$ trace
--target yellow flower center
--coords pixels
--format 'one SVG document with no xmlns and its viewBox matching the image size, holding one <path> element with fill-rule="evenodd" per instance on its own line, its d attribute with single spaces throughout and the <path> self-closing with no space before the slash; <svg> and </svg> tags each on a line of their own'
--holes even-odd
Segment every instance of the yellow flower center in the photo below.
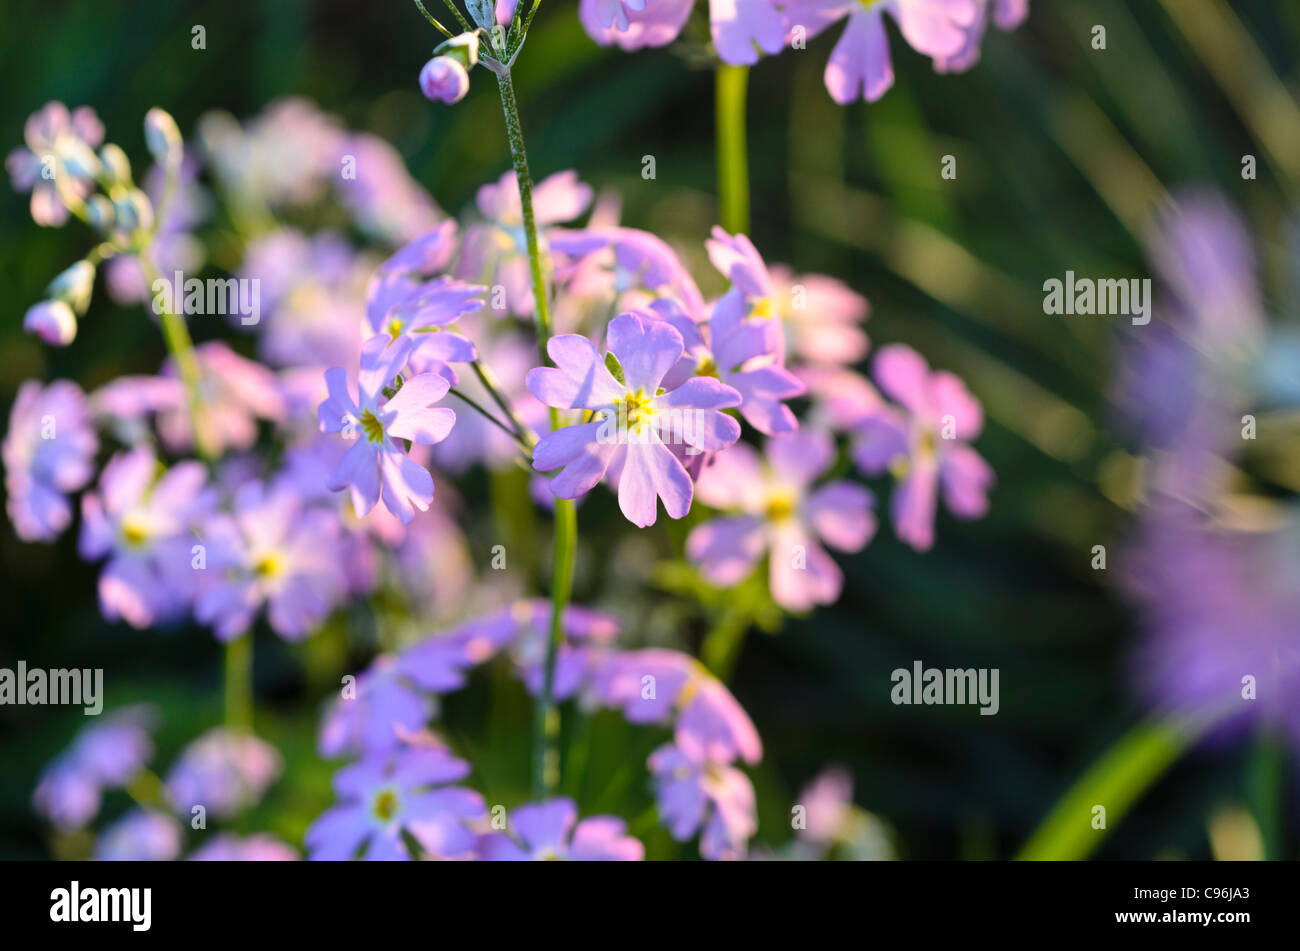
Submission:
<svg viewBox="0 0 1300 951">
<path fill-rule="evenodd" d="M 149 529 L 142 519 L 134 516 L 128 516 L 122 523 L 121 529 L 123 540 L 129 547 L 136 548 L 144 547 L 149 537 Z"/>
<path fill-rule="evenodd" d="M 261 578 L 272 578 L 281 574 L 284 569 L 284 558 L 277 552 L 269 552 L 262 555 L 256 562 L 254 566 L 254 573 Z"/>
<path fill-rule="evenodd" d="M 404 327 L 404 322 L 397 318 L 392 318 L 387 327 L 387 331 L 391 337 L 395 339 L 401 334 Z"/>
<path fill-rule="evenodd" d="M 696 375 L 700 376 L 718 378 L 719 376 L 717 365 L 709 355 L 702 358 L 697 366 Z"/>
<path fill-rule="evenodd" d="M 629 390 L 617 404 L 620 424 L 629 431 L 638 430 L 647 423 L 653 412 L 653 397 L 646 395 L 643 389 L 638 389 L 635 393 Z"/>
<path fill-rule="evenodd" d="M 751 313 L 751 317 L 764 318 L 773 316 L 775 310 L 771 298 L 764 297 L 758 300 L 754 303 Z"/>
<path fill-rule="evenodd" d="M 787 489 L 773 490 L 767 497 L 765 512 L 767 519 L 771 521 L 783 521 L 792 517 L 795 512 L 797 504 L 797 495 L 793 490 Z"/>
<path fill-rule="evenodd" d="M 382 425 L 372 411 L 367 409 L 363 412 L 359 421 L 363 431 L 370 442 L 377 443 L 381 443 L 384 437 L 384 433 Z"/>
<path fill-rule="evenodd" d="M 399 802 L 396 792 L 391 789 L 384 789 L 375 798 L 372 809 L 375 816 L 382 821 L 387 822 L 397 814 Z"/>
</svg>

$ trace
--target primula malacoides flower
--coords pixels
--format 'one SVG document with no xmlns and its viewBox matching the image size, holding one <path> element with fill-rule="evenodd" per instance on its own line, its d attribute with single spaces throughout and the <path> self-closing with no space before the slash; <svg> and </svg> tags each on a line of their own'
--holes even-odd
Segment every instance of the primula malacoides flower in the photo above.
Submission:
<svg viewBox="0 0 1300 951">
<path fill-rule="evenodd" d="M 70 211 L 59 189 L 64 189 L 68 198 L 75 202 L 83 201 L 92 189 L 92 180 L 100 165 L 94 151 L 104 139 L 104 128 L 93 109 L 83 106 L 71 111 L 61 102 L 49 102 L 40 110 L 29 117 L 24 127 L 25 148 L 16 148 L 6 157 L 6 164 L 13 187 L 20 192 L 31 192 L 31 214 L 37 225 L 60 226 L 67 220 Z"/>
<path fill-rule="evenodd" d="M 666 374 L 683 357 L 683 336 L 672 326 L 649 315 L 630 312 L 612 319 L 607 330 L 607 356 L 602 358 L 590 340 L 578 334 L 561 335 L 548 341 L 548 353 L 557 366 L 537 368 L 528 373 L 527 387 L 540 401 L 556 408 L 588 410 L 588 421 L 565 427 L 543 437 L 533 451 L 534 468 L 541 472 L 563 469 L 551 482 L 551 491 L 559 498 L 573 499 L 583 495 L 604 478 L 610 467 L 617 467 L 619 508 L 632 523 L 642 527 L 655 523 L 659 498 L 670 518 L 682 518 L 689 509 L 693 494 L 692 481 L 670 445 L 685 453 L 717 452 L 734 443 L 740 434 L 739 423 L 721 411 L 740 404 L 740 394 L 715 378 L 693 377 L 668 390 L 663 385 Z"/>
<path fill-rule="evenodd" d="M 356 401 L 350 394 L 346 370 L 332 366 L 325 375 L 329 396 L 318 408 L 319 427 L 325 433 L 340 433 L 356 442 L 329 477 L 327 483 L 333 491 L 349 490 L 358 518 L 370 512 L 382 496 L 387 508 L 405 525 L 413 519 L 415 509 L 426 510 L 435 494 L 432 476 L 393 441 L 399 438 L 426 445 L 439 442 L 449 433 L 456 419 L 453 409 L 432 406 L 450 390 L 447 380 L 435 373 L 423 373 L 406 380 L 391 398 L 384 397 L 384 389 L 393 384 L 409 358 L 413 344 L 407 336 L 394 340 L 381 333 L 363 344 Z"/>
<path fill-rule="evenodd" d="M 211 730 L 189 744 L 169 772 L 166 781 L 168 795 L 181 816 L 190 816 L 194 806 L 201 805 L 214 817 L 229 818 L 257 803 L 283 770 L 283 759 L 275 748 L 253 736 L 218 727 Z"/>
<path fill-rule="evenodd" d="M 670 743 L 651 753 L 647 764 L 654 779 L 657 802 L 661 819 L 676 840 L 685 841 L 700 832 L 700 853 L 705 859 L 734 860 L 744 857 L 748 841 L 758 829 L 753 784 L 740 770 L 685 751 Z"/>
<path fill-rule="evenodd" d="M 790 611 L 804 611 L 836 601 L 843 585 L 843 574 L 818 540 L 844 552 L 858 551 L 868 543 L 876 528 L 872 494 L 864 487 L 839 479 L 815 488 L 813 484 L 835 461 L 834 443 L 825 433 L 807 430 L 768 440 L 764 459 L 743 443 L 716 457 L 713 465 L 704 470 L 696 483 L 699 499 L 709 505 L 739 514 L 722 516 L 694 528 L 687 540 L 687 553 L 712 583 L 729 588 L 747 578 L 762 555 L 769 554 L 769 582 L 774 600 Z"/>
<path fill-rule="evenodd" d="M 36 809 L 61 828 L 80 828 L 92 820 L 98 812 L 103 790 L 125 786 L 154 754 L 151 734 L 156 718 L 156 710 L 148 705 L 138 705 L 114 711 L 80 732 L 68 749 L 46 767 L 33 797 Z"/>
<path fill-rule="evenodd" d="M 557 798 L 540 803 L 520 806 L 508 812 L 508 827 L 506 833 L 492 833 L 483 837 L 480 844 L 481 858 L 491 861 L 568 860 L 589 861 L 638 861 L 644 858 L 644 847 L 640 841 L 626 834 L 626 823 L 614 816 L 594 816 L 577 822 L 577 807 L 571 799 Z"/>
<path fill-rule="evenodd" d="M 932 546 L 938 496 L 941 492 L 949 509 L 960 518 L 978 518 L 988 510 L 988 493 L 996 479 L 990 466 L 968 443 L 979 435 L 983 425 L 982 407 L 960 379 L 948 372 L 932 372 L 923 357 L 907 346 L 893 345 L 880 349 L 872 370 L 882 393 L 900 403 L 903 409 L 883 405 L 862 424 L 854 453 L 855 461 L 868 475 L 890 470 L 899 483 L 891 500 L 891 514 L 899 537 L 920 552 Z"/>
<path fill-rule="evenodd" d="M 56 381 L 44 387 L 32 379 L 20 387 L 10 414 L 9 427 L 3 445 L 7 512 L 18 536 L 26 541 L 49 541 L 61 534 L 71 522 L 71 505 L 66 494 L 84 487 L 93 474 L 93 458 L 99 444 L 90 422 L 90 411 L 86 398 L 79 387 L 71 381 Z"/>
</svg>

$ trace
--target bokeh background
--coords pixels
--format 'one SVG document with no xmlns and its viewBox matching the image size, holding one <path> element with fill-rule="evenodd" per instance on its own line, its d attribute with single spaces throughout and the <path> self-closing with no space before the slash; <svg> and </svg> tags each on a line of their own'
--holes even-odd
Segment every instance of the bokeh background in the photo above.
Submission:
<svg viewBox="0 0 1300 951">
<path fill-rule="evenodd" d="M 759 794 L 760 842 L 781 843 L 795 792 L 826 764 L 843 763 L 855 778 L 855 802 L 882 819 L 901 858 L 998 858 L 1012 855 L 1076 775 L 1143 713 L 1130 686 L 1134 624 L 1108 573 L 1090 570 L 1091 546 L 1121 544 L 1128 523 L 1127 452 L 1107 396 L 1119 327 L 1103 319 L 1064 320 L 1043 315 L 1041 282 L 1070 268 L 1083 275 L 1150 276 L 1140 237 L 1161 188 L 1195 181 L 1220 187 L 1262 228 L 1286 212 L 1300 153 L 1270 163 L 1256 136 L 1295 121 L 1288 108 L 1269 114 L 1270 83 L 1300 90 L 1300 4 L 1233 2 L 1243 33 L 1204 37 L 1194 7 L 1223 7 L 1217 0 L 1035 2 L 1028 22 L 1012 35 L 990 31 L 980 64 L 968 74 L 942 77 L 894 36 L 895 86 L 878 104 L 837 107 L 820 79 L 836 30 L 752 70 L 749 109 L 753 239 L 768 260 L 840 277 L 870 299 L 872 343 L 905 342 L 968 381 L 989 419 L 977 445 L 999 475 L 990 515 L 972 524 L 941 515 L 936 549 L 919 556 L 883 529 L 864 553 L 841 560 L 848 578 L 840 604 L 746 641 L 732 685 L 765 740 L 765 760 L 752 774 Z M 495 84 L 480 70 L 467 100 L 450 109 L 421 98 L 415 76 L 438 39 L 408 0 L 7 2 L 0 4 L 0 150 L 20 143 L 24 118 L 49 99 L 95 107 L 113 139 L 143 164 L 140 118 L 151 105 L 168 108 L 187 135 L 210 108 L 248 118 L 277 97 L 293 93 L 394 144 L 442 207 L 455 214 L 509 165 Z M 600 48 L 583 33 L 570 0 L 545 0 L 515 74 L 534 175 L 574 167 L 586 181 L 621 194 L 624 223 L 653 231 L 697 255 L 714 217 L 713 82 L 700 29 L 671 48 L 629 55 Z M 74 531 L 52 546 L 21 544 L 7 526 L 0 534 L 1 665 L 105 667 L 110 706 L 147 698 L 163 708 L 158 764 L 221 717 L 220 647 L 201 629 L 139 632 L 102 621 L 94 600 L 96 569 L 77 560 Z M 154 372 L 164 353 L 146 317 L 98 295 L 73 347 L 54 351 L 21 331 L 22 315 L 51 277 L 89 245 L 82 229 L 38 229 L 9 187 L 0 188 L 0 401 L 4 415 L 23 379 L 72 377 L 89 389 L 125 372 Z M 1210 857 L 1210 820 L 1225 806 L 1253 811 L 1282 855 L 1296 856 L 1296 801 L 1267 742 L 1198 751 L 1161 779 L 1097 853 L 1101 858 Z M 286 775 L 245 822 L 300 844 L 302 830 L 329 802 L 329 766 L 313 754 L 317 714 L 337 668 L 367 659 L 364 616 L 304 650 L 257 631 L 258 731 L 286 756 Z M 50 855 L 29 801 L 41 768 L 86 721 L 64 708 L 0 707 L 0 857 L 36 858 Z M 930 665 L 1001 668 L 1001 712 L 981 718 L 974 707 L 895 707 L 889 701 L 890 671 L 919 659 Z M 471 695 L 447 713 L 480 722 L 488 786 L 511 789 L 510 757 L 525 757 L 526 700 L 508 694 L 490 710 Z M 599 543 L 580 552 L 578 596 L 601 596 Z M 645 754 L 613 734 L 591 761 L 622 762 Z M 1261 155 L 1258 181 L 1241 181 L 1240 157 Z M 957 157 L 956 181 L 939 178 L 942 155 Z M 206 26 L 207 50 L 190 48 L 191 25 Z M 1107 50 L 1091 49 L 1092 25 L 1106 25 Z M 600 514 L 581 517 L 585 539 L 597 534 Z M 657 178 L 641 179 L 643 156 L 656 157 Z"/>
</svg>

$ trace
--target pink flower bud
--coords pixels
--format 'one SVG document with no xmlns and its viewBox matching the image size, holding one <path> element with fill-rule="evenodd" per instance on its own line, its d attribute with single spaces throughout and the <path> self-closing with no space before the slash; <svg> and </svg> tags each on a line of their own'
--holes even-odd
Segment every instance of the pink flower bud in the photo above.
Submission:
<svg viewBox="0 0 1300 951">
<path fill-rule="evenodd" d="M 47 343 L 54 346 L 66 346 L 74 339 L 77 329 L 76 317 L 67 303 L 61 300 L 47 300 L 32 306 L 26 313 L 24 319 L 24 329 L 28 332 L 34 333 Z"/>
<path fill-rule="evenodd" d="M 462 99 L 469 90 L 469 77 L 466 68 L 458 61 L 447 56 L 437 56 L 428 61 L 420 72 L 419 83 L 422 92 L 430 100 L 452 104 Z"/>
</svg>

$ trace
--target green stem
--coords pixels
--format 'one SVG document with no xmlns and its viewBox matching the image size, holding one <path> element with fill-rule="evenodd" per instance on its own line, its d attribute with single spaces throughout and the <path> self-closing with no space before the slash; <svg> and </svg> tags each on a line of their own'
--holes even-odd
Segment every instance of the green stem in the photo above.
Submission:
<svg viewBox="0 0 1300 951">
<path fill-rule="evenodd" d="M 536 443 L 537 439 L 536 435 L 519 419 L 510 402 L 499 390 L 492 375 L 485 365 L 479 360 L 475 360 L 470 364 L 480 382 L 506 417 L 514 429 L 515 434 L 519 440 L 529 444 L 527 448 Z"/>
<path fill-rule="evenodd" d="M 249 632 L 227 643 L 225 647 L 225 720 L 227 728 L 238 732 L 251 733 L 253 728 L 252 671 L 252 634 Z"/>
<path fill-rule="evenodd" d="M 576 508 L 571 500 L 555 499 L 551 594 L 551 620 L 547 640 L 543 683 L 535 711 L 533 745 L 533 797 L 540 799 L 554 793 L 560 782 L 560 761 L 559 752 L 560 714 L 554 699 L 554 682 L 556 662 L 564 638 L 563 615 L 571 594 L 577 538 Z M 532 198 L 532 182 L 510 69 L 507 65 L 496 71 L 511 155 L 517 178 L 538 326 L 538 342 L 542 362 L 546 363 L 546 345 L 552 333 L 543 257 L 538 236 Z M 552 431 L 563 425 L 560 412 L 552 407 L 550 415 Z"/>
<path fill-rule="evenodd" d="M 477 401 L 455 388 L 451 388 L 450 393 L 475 410 L 487 420 L 496 426 L 518 444 L 527 457 L 531 458 L 531 446 L 521 436 L 500 420 L 493 415 Z"/>
<path fill-rule="evenodd" d="M 723 683 L 729 680 L 739 656 L 741 646 L 750 625 L 751 619 L 747 610 L 732 602 L 723 612 L 702 640 L 701 647 L 701 659 L 705 666 Z"/>
<path fill-rule="evenodd" d="M 730 233 L 749 233 L 749 185 L 746 146 L 746 107 L 748 67 L 721 63 L 717 68 L 715 76 L 715 125 L 720 225 Z"/>
<path fill-rule="evenodd" d="M 1079 860 L 1087 858 L 1100 844 L 1136 801 L 1197 739 L 1209 725 L 1208 721 L 1193 723 L 1185 721 L 1146 721 L 1131 729 L 1090 766 L 1058 802 L 1016 857 L 1021 860 Z M 1104 806 L 1105 828 L 1094 828 L 1096 806 Z"/>
</svg>

